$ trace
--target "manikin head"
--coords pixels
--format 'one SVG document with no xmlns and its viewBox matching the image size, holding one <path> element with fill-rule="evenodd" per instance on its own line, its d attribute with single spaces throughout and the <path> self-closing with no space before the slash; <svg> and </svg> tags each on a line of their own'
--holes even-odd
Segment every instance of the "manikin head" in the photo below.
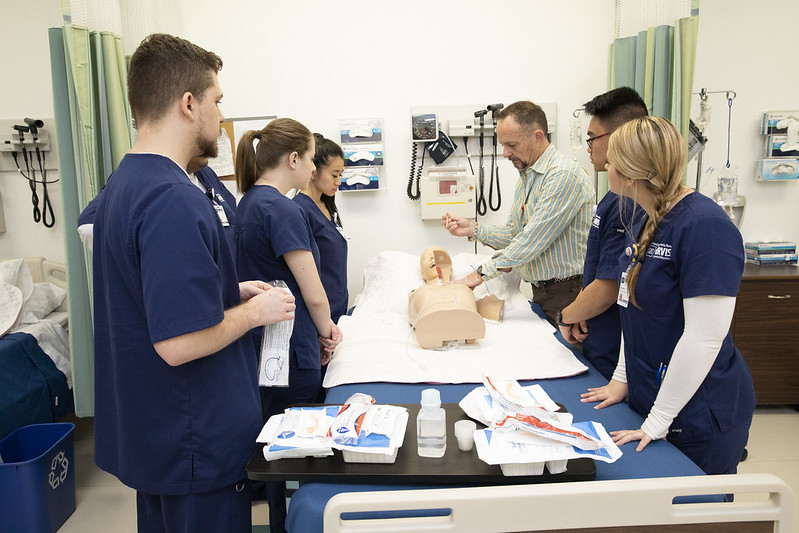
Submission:
<svg viewBox="0 0 799 533">
<path fill-rule="evenodd" d="M 451 258 L 445 250 L 437 247 L 428 247 L 422 253 L 420 257 L 420 266 L 422 278 L 429 284 L 437 282 L 439 279 L 443 282 L 449 282 L 452 272 L 452 265 Z"/>
</svg>

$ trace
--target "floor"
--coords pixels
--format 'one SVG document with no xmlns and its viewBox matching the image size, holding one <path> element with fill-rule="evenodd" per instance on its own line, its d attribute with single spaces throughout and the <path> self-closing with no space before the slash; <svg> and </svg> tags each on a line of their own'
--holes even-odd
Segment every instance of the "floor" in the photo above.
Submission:
<svg viewBox="0 0 799 533">
<path fill-rule="evenodd" d="M 75 419 L 76 429 L 74 433 L 76 474 L 77 508 L 58 533 L 84 533 L 88 531 L 102 531 L 106 533 L 131 533 L 136 531 L 135 492 L 122 484 L 113 476 L 100 470 L 94 465 L 93 456 L 94 441 L 92 419 Z M 796 501 L 799 496 L 799 456 L 796 452 L 796 444 L 799 440 L 799 411 L 793 407 L 783 406 L 758 407 L 755 414 L 748 447 L 748 457 L 739 467 L 739 473 L 771 473 L 777 475 L 792 487 L 794 494 L 794 523 L 799 525 L 799 506 Z M 253 505 L 253 526 L 268 524 L 268 510 L 265 502 Z M 254 527 L 254 531 L 266 531 L 263 527 Z M 761 495 L 755 495 L 750 499 L 758 499 Z"/>
</svg>

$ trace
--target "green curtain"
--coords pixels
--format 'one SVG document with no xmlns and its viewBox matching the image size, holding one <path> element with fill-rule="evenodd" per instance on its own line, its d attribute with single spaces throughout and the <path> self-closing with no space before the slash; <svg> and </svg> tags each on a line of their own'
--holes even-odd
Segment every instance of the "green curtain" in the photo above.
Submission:
<svg viewBox="0 0 799 533">
<path fill-rule="evenodd" d="M 659 26 L 649 28 L 634 36 L 617 39 L 610 45 L 609 89 L 625 86 L 633 87 L 642 96 L 651 114 L 668 118 L 687 139 L 690 117 L 691 92 L 693 83 L 699 16 L 695 15 L 677 21 L 674 26 Z M 607 180 L 604 174 L 599 181 L 599 197 L 607 191 Z"/>
<path fill-rule="evenodd" d="M 132 125 L 126 86 L 127 70 L 121 38 L 106 32 L 94 32 L 65 22 L 63 28 L 50 28 L 49 36 L 55 117 L 65 230 L 64 238 L 68 280 L 70 345 L 76 416 L 94 416 L 94 368 L 92 304 L 92 254 L 84 248 L 76 232 L 78 215 L 103 186 L 132 144 Z"/>
</svg>

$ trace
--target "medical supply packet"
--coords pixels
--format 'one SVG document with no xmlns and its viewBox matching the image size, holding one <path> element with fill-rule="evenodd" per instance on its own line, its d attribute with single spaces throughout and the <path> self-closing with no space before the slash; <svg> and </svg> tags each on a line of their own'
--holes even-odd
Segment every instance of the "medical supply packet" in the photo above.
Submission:
<svg viewBox="0 0 799 533">
<path fill-rule="evenodd" d="M 321 406 L 319 407 L 300 407 L 286 409 L 284 413 L 274 415 L 270 417 L 256 440 L 258 442 L 267 443 L 263 450 L 264 456 L 267 461 L 283 458 L 295 458 L 312 456 L 317 457 L 333 455 L 332 442 L 327 435 L 338 411 L 339 406 Z"/>
<path fill-rule="evenodd" d="M 347 399 L 338 412 L 332 424 L 328 434 L 336 444 L 349 445 L 353 445 L 357 444 L 366 412 L 375 401 L 373 397 L 369 395 L 361 393 L 355 393 Z"/>
<path fill-rule="evenodd" d="M 596 422 L 573 422 L 572 414 L 555 412 L 560 408 L 551 399 L 540 385 L 522 387 L 514 380 L 494 380 L 485 376 L 484 386 L 475 388 L 458 404 L 468 416 L 487 425 L 488 429 L 476 430 L 474 436 L 479 458 L 487 463 L 506 466 L 514 464 L 548 463 L 575 458 L 588 457 L 607 462 L 613 462 L 621 456 L 622 452 L 612 440 L 602 425 Z"/>
<path fill-rule="evenodd" d="M 342 450 L 346 462 L 392 462 L 403 443 L 409 413 L 403 407 L 388 405 L 368 405 L 366 411 L 355 417 L 357 421 L 351 423 L 358 428 L 356 438 L 348 444 L 336 443 L 331 435 L 338 415 L 344 414 L 344 419 L 338 422 L 338 427 L 346 427 L 354 410 L 352 405 L 365 399 L 360 398 L 349 404 L 350 408 L 343 406 L 294 407 L 286 409 L 284 413 L 273 415 L 265 424 L 256 440 L 260 443 L 267 443 L 263 450 L 264 456 L 267 461 L 283 458 L 320 457 L 332 455 L 334 449 Z M 388 456 L 384 459 L 369 459 L 376 456 Z"/>
<path fill-rule="evenodd" d="M 484 386 L 475 388 L 464 397 L 459 404 L 462 410 L 471 418 L 488 426 L 492 420 L 501 421 L 508 413 L 520 412 L 527 413 L 565 423 L 571 423 L 574 417 L 569 413 L 558 413 L 559 407 L 538 384 L 522 387 L 515 381 L 495 381 L 487 378 L 483 381 L 489 383 L 488 387 Z M 505 399 L 502 404 L 499 398 Z M 508 408 L 503 406 L 510 404 Z"/>
<path fill-rule="evenodd" d="M 475 444 L 479 458 L 488 464 L 499 465 L 522 463 L 541 463 L 550 461 L 581 458 L 585 457 L 609 463 L 616 461 L 623 454 L 601 424 L 589 421 L 574 423 L 573 428 L 589 436 L 599 444 L 596 449 L 586 450 L 533 435 L 513 434 L 503 430 L 484 429 L 475 432 Z"/>
<path fill-rule="evenodd" d="M 392 456 L 396 458 L 397 450 L 402 446 L 409 416 L 407 409 L 398 406 L 386 405 L 371 405 L 366 412 L 357 441 L 353 444 L 341 444 L 334 442 L 332 447 L 344 451 L 344 459 L 348 462 L 379 462 L 373 459 L 362 461 L 362 459 L 368 459 L 364 454 L 375 455 Z M 361 455 L 354 456 L 348 452 L 354 452 Z"/>
</svg>

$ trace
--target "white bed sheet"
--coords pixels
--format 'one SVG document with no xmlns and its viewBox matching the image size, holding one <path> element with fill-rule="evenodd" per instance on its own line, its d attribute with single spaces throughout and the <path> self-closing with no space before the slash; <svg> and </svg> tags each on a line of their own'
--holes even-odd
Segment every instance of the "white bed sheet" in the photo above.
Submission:
<svg viewBox="0 0 799 533">
<path fill-rule="evenodd" d="M 484 375 L 489 375 L 498 379 L 546 379 L 576 375 L 588 370 L 572 353 L 555 338 L 552 326 L 533 312 L 525 296 L 519 290 L 520 280 L 517 274 L 509 273 L 478 287 L 474 294 L 478 299 L 490 292 L 505 300 L 505 316 L 502 322 L 486 321 L 486 336 L 474 344 L 432 350 L 420 348 L 408 320 L 408 293 L 423 284 L 419 269 L 419 256 L 387 250 L 368 262 L 364 270 L 364 290 L 357 302 L 352 316 L 342 316 L 339 323 L 344 337 L 328 367 L 324 381 L 326 388 L 349 383 L 379 382 L 414 383 L 481 383 Z M 453 280 L 463 277 L 484 261 L 485 257 L 469 254 L 453 256 Z"/>
<path fill-rule="evenodd" d="M 28 333 L 34 337 L 43 351 L 52 359 L 57 368 L 65 374 L 68 386 L 72 389 L 72 374 L 67 323 L 68 315 L 64 301 L 66 297 L 65 284 L 60 281 L 60 277 L 66 275 L 63 265 L 46 261 L 41 258 L 25 258 L 0 261 L 0 290 L 7 289 L 11 286 L 17 287 L 24 298 L 13 312 L 16 316 L 15 323 L 8 332 L 13 333 Z"/>
</svg>

